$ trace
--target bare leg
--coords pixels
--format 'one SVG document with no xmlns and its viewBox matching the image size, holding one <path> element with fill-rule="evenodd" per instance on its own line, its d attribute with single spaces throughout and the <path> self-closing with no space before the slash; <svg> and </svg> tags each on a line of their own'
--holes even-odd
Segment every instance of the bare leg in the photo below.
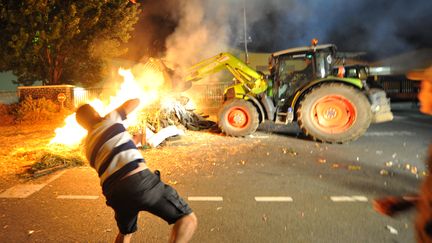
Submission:
<svg viewBox="0 0 432 243">
<path fill-rule="evenodd" d="M 128 234 L 124 235 L 119 232 L 115 240 L 115 243 L 129 243 L 132 236 L 132 234 Z"/>
<path fill-rule="evenodd" d="M 197 219 L 194 213 L 191 213 L 191 214 L 184 216 L 178 220 L 177 221 L 174 225 L 172 229 L 171 235 L 169 241 L 171 243 L 184 243 L 189 242 L 193 235 L 197 227 Z"/>
</svg>

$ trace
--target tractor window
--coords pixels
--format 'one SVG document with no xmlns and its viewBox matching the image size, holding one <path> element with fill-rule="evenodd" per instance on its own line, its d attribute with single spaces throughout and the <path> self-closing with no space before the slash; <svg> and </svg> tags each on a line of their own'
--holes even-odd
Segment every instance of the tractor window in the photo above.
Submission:
<svg viewBox="0 0 432 243">
<path fill-rule="evenodd" d="M 292 56 L 287 56 L 282 58 L 281 61 L 281 65 L 285 67 L 285 69 L 284 70 L 280 70 L 280 72 L 287 72 L 300 71 L 306 68 L 308 63 L 305 55 L 294 55 Z"/>
<path fill-rule="evenodd" d="M 282 83 L 285 82 L 290 82 L 295 74 L 302 73 L 309 77 L 313 76 L 313 63 L 311 55 L 301 54 L 290 55 L 284 56 L 279 58 L 277 65 L 277 75 L 274 79 Z"/>
<path fill-rule="evenodd" d="M 283 56 L 277 60 L 275 77 L 274 78 L 275 82 L 274 87 L 274 93 L 279 95 L 277 97 L 279 100 L 283 97 L 289 97 L 299 88 L 303 86 L 311 80 L 314 76 L 313 58 L 312 54 L 304 53 L 300 54 L 295 54 Z"/>
<path fill-rule="evenodd" d="M 347 77 L 356 78 L 358 77 L 357 70 L 358 69 L 353 68 L 352 69 L 348 69 L 348 73 L 346 75 Z"/>
<path fill-rule="evenodd" d="M 295 72 L 307 71 L 306 70 L 306 69 L 311 67 L 312 61 L 311 59 L 304 54 L 298 54 L 300 55 L 285 56 L 279 59 L 278 72 L 278 77 L 282 78 L 283 80 L 285 76 L 290 75 Z"/>
<path fill-rule="evenodd" d="M 330 53 L 330 52 L 323 51 L 316 54 L 316 62 L 317 72 L 317 76 L 323 78 L 330 74 L 332 62 L 333 62 L 333 57 Z"/>
</svg>

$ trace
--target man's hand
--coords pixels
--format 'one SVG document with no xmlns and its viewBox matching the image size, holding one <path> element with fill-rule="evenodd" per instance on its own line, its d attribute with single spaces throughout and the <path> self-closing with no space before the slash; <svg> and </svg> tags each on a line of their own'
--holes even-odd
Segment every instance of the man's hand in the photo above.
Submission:
<svg viewBox="0 0 432 243">
<path fill-rule="evenodd" d="M 121 105 L 121 109 L 122 107 L 126 113 L 126 115 L 131 113 L 135 108 L 137 108 L 140 103 L 140 101 L 137 97 L 136 99 L 131 99 L 127 101 Z"/>
<path fill-rule="evenodd" d="M 418 94 L 418 98 L 420 102 L 420 111 L 423 113 L 427 114 L 432 115 L 432 66 L 430 66 L 430 67 L 424 70 L 415 70 L 407 73 L 407 78 L 413 80 L 422 80 L 421 83 L 421 88 Z"/>
</svg>

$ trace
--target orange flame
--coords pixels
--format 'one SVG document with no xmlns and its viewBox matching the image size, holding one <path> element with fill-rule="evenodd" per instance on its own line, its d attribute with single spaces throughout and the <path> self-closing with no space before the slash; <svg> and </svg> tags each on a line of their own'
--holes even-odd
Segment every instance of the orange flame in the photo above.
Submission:
<svg viewBox="0 0 432 243">
<path fill-rule="evenodd" d="M 140 98 L 140 106 L 135 111 L 141 110 L 142 108 L 151 104 L 159 99 L 164 80 L 162 72 L 156 69 L 154 66 L 145 64 L 144 66 L 141 66 L 139 74 L 135 77 L 130 69 L 124 69 L 120 68 L 118 72 L 123 78 L 123 82 L 120 87 L 115 96 L 111 96 L 108 102 L 105 103 L 98 99 L 93 100 L 89 102 L 101 116 L 104 116 L 128 100 L 134 98 Z M 87 131 L 76 122 L 75 113 L 65 118 L 65 126 L 55 129 L 56 136 L 50 141 L 50 144 L 61 144 L 71 147 L 79 145 L 82 139 L 87 135 Z M 137 116 L 137 112 L 133 112 L 128 115 L 128 124 L 124 125 L 135 125 L 138 121 Z"/>
</svg>

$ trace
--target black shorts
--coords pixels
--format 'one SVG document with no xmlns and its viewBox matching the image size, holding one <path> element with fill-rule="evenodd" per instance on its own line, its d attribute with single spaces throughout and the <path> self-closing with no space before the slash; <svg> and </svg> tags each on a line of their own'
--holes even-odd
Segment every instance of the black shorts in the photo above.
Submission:
<svg viewBox="0 0 432 243">
<path fill-rule="evenodd" d="M 178 194 L 172 187 L 163 183 L 158 176 L 147 169 L 128 177 L 118 182 L 113 184 L 111 188 L 107 189 L 104 193 L 107 201 L 107 205 L 113 208 L 115 212 L 115 217 L 119 230 L 123 234 L 129 234 L 137 231 L 137 221 L 139 211 L 147 211 L 165 220 L 168 224 L 172 224 L 182 217 L 193 212 L 188 205 Z"/>
</svg>

